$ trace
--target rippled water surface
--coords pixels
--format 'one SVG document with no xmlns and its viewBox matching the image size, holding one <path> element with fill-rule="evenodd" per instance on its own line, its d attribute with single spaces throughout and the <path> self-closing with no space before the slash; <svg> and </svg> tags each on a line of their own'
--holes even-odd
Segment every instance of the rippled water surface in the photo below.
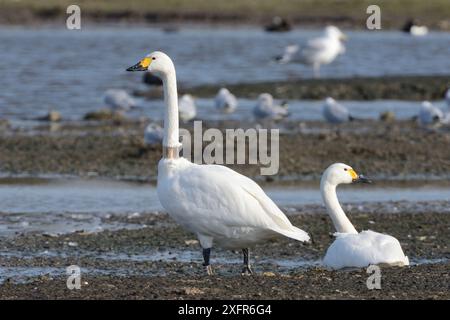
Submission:
<svg viewBox="0 0 450 320">
<path fill-rule="evenodd" d="M 88 180 L 45 180 L 35 179 L 31 184 L 29 180 L 8 180 L 0 182 L 0 235 L 18 232 L 46 232 L 50 233 L 71 232 L 81 229 L 95 231 L 125 227 L 137 228 L 142 226 L 107 220 L 112 214 L 123 215 L 129 218 L 150 212 L 164 211 L 159 202 L 155 187 L 149 184 L 108 181 Z M 450 191 L 448 187 L 442 186 L 429 186 L 425 185 L 413 187 L 379 187 L 375 186 L 367 187 L 343 187 L 338 190 L 340 201 L 348 205 L 365 203 L 386 202 L 388 207 L 385 213 L 396 212 L 395 206 L 388 203 L 400 201 L 410 201 L 412 208 L 419 202 L 450 202 Z M 266 188 L 267 195 L 281 206 L 298 206 L 323 204 L 318 187 L 305 185 L 301 186 Z M 442 209 L 441 204 L 437 207 L 429 203 L 429 208 L 440 211 L 449 209 L 447 204 Z"/>
<path fill-rule="evenodd" d="M 310 68 L 300 65 L 279 65 L 271 62 L 271 58 L 280 53 L 285 45 L 302 42 L 319 34 L 320 30 L 301 30 L 280 34 L 265 33 L 258 29 L 238 29 L 222 28 L 184 29 L 176 33 L 166 33 L 158 29 L 144 28 L 102 29 L 91 29 L 87 27 L 81 31 L 74 31 L 46 29 L 31 30 L 5 28 L 0 30 L 0 70 L 4 70 L 0 82 L 0 117 L 17 118 L 31 118 L 44 114 L 50 109 L 60 110 L 66 118 L 79 118 L 88 111 L 102 107 L 102 93 L 109 88 L 122 88 L 131 91 L 140 87 L 142 74 L 125 72 L 125 68 L 134 63 L 145 54 L 156 49 L 165 51 L 173 57 L 177 67 L 178 79 L 182 85 L 187 86 L 210 83 L 218 84 L 278 80 L 301 77 L 308 78 L 312 76 Z M 405 74 L 448 74 L 450 70 L 450 33 L 431 33 L 425 37 L 411 37 L 395 31 L 377 32 L 352 31 L 347 46 L 347 53 L 322 70 L 322 77 L 375 76 Z M 386 105 L 367 104 L 363 107 L 380 111 Z M 294 103 L 294 110 L 299 109 L 301 104 L 307 109 L 310 103 Z M 144 109 L 146 115 L 157 117 L 161 110 L 152 115 L 149 107 Z M 243 101 L 243 113 L 250 102 Z M 400 110 L 405 106 L 396 104 Z M 208 101 L 200 101 L 204 106 Z"/>
</svg>

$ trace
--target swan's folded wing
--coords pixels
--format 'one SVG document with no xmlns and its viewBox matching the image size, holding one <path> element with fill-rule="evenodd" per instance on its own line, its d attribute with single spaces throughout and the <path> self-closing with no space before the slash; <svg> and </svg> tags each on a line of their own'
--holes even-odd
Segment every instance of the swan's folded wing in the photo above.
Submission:
<svg viewBox="0 0 450 320">
<path fill-rule="evenodd" d="M 309 237 L 307 233 L 300 229 L 292 225 L 286 216 L 270 198 L 265 193 L 259 185 L 252 180 L 224 166 L 214 166 L 217 171 L 222 173 L 227 180 L 233 183 L 233 187 L 240 195 L 240 197 L 255 200 L 258 205 L 257 212 L 248 212 L 249 215 L 253 213 L 258 214 L 263 214 L 266 221 L 269 220 L 267 226 L 269 229 L 300 241 L 308 241 Z"/>
</svg>

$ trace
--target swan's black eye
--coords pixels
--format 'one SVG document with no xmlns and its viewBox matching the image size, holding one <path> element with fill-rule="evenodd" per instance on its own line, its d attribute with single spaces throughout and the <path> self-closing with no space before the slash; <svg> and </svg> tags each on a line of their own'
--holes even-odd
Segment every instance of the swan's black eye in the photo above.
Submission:
<svg viewBox="0 0 450 320">
<path fill-rule="evenodd" d="M 347 168 L 344 168 L 345 171 L 347 171 Z"/>
<path fill-rule="evenodd" d="M 157 58 L 153 57 L 152 56 L 152 60 L 155 60 Z"/>
</svg>

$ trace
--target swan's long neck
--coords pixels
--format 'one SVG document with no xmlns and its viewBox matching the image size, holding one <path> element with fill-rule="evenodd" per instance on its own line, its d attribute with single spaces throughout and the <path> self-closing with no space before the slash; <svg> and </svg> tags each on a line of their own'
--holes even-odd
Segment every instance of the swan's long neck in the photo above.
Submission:
<svg viewBox="0 0 450 320">
<path fill-rule="evenodd" d="M 341 207 L 338 200 L 336 192 L 336 186 L 325 180 L 321 180 L 321 191 L 322 197 L 325 203 L 327 211 L 331 218 L 335 227 L 336 231 L 340 233 L 352 233 L 356 234 L 358 233 L 350 221 Z"/>
<path fill-rule="evenodd" d="M 178 158 L 178 150 L 180 146 L 179 137 L 178 103 L 176 76 L 175 70 L 170 71 L 162 76 L 163 85 L 164 89 L 164 99 L 166 107 L 165 109 L 164 126 L 163 151 L 163 158 Z"/>
</svg>

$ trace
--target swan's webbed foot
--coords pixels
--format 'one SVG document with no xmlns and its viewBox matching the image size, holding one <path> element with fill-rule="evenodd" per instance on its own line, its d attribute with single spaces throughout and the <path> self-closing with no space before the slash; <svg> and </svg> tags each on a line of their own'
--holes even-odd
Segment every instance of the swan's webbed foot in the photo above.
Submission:
<svg viewBox="0 0 450 320">
<path fill-rule="evenodd" d="M 213 275 L 214 273 L 211 265 L 210 264 L 210 258 L 211 248 L 206 248 L 208 249 L 203 249 L 203 257 L 204 261 L 203 266 L 205 267 L 207 275 Z"/>
<path fill-rule="evenodd" d="M 248 266 L 244 266 L 241 273 L 243 275 L 253 275 L 253 270 L 252 270 L 250 265 L 246 265 Z"/>
<path fill-rule="evenodd" d="M 251 266 L 249 262 L 249 249 L 247 248 L 243 249 L 242 250 L 243 254 L 243 258 L 244 266 L 241 273 L 243 275 L 252 275 L 253 273 Z"/>
</svg>

